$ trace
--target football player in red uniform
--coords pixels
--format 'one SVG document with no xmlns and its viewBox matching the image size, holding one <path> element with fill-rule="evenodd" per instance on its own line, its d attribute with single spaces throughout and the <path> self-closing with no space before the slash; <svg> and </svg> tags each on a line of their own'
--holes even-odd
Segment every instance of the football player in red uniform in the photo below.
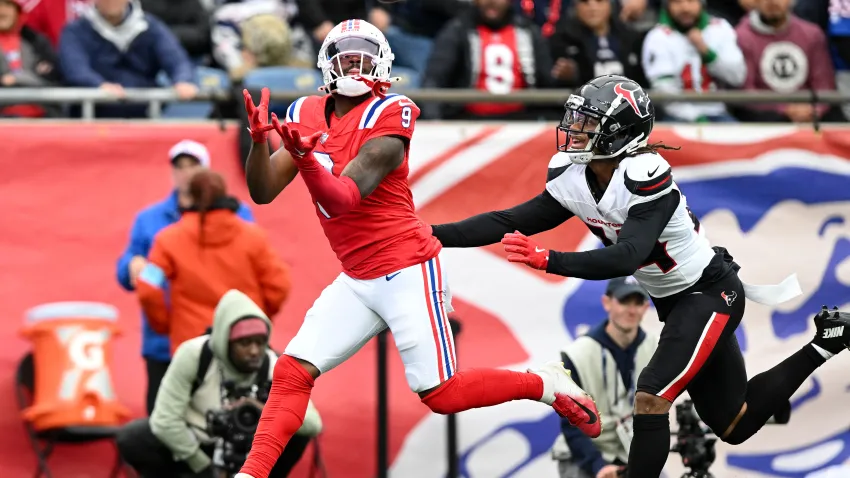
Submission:
<svg viewBox="0 0 850 478">
<path fill-rule="evenodd" d="M 290 437 L 301 426 L 315 378 L 345 361 L 374 336 L 389 326 L 404 364 L 408 385 L 434 413 L 449 414 L 519 399 L 542 401 L 594 438 L 600 434 L 601 424 L 593 400 L 573 382 L 561 363 L 551 363 L 527 372 L 492 369 L 457 370 L 453 340 L 446 313 L 451 312 L 449 288 L 439 255 L 442 246 L 415 212 L 408 180 L 408 151 L 419 109 L 407 96 L 388 93 L 393 55 L 385 37 L 376 27 L 362 20 L 346 20 L 335 27 L 325 39 L 317 60 L 323 74 L 325 95 L 301 97 L 290 105 L 282 125 L 274 114 L 268 124 L 268 89 L 264 89 L 259 106 L 244 92 L 254 144 L 247 160 L 247 181 L 253 201 L 267 205 L 300 173 L 311 195 L 319 221 L 344 271 L 325 289 L 307 313 L 301 328 L 275 364 L 273 384 L 250 453 L 238 477 L 266 478 Z M 283 147 L 270 156 L 266 135 L 273 129 L 282 137 Z"/>
</svg>

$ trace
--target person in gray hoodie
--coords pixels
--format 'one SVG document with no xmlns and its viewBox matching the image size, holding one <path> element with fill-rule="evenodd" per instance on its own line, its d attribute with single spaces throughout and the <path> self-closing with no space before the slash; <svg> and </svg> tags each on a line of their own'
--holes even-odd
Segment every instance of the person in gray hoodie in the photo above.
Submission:
<svg viewBox="0 0 850 478">
<path fill-rule="evenodd" d="M 116 438 L 118 448 L 124 460 L 144 477 L 183 476 L 212 477 L 214 468 L 223 463 L 212 463 L 218 441 L 207 434 L 207 412 L 222 410 L 223 383 L 230 380 L 238 387 L 247 387 L 262 381 L 257 378 L 258 371 L 267 370 L 267 381 L 271 381 L 277 355 L 267 346 L 271 330 L 271 321 L 247 295 L 236 290 L 230 290 L 220 300 L 215 311 L 211 334 L 190 339 L 179 346 L 162 381 L 151 417 L 133 421 L 123 427 Z M 269 477 L 285 477 L 300 458 L 310 439 L 321 431 L 322 424 L 316 408 L 310 402 L 303 425 L 287 446 Z M 203 372 L 204 354 L 212 358 Z M 209 347 L 209 352 L 203 353 L 204 347 Z"/>
</svg>

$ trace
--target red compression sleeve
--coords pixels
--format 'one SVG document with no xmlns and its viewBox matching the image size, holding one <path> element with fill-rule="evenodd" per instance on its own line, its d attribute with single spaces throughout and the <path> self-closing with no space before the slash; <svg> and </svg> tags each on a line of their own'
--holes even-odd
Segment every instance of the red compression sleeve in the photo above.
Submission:
<svg viewBox="0 0 850 478">
<path fill-rule="evenodd" d="M 299 170 L 305 183 L 313 198 L 326 213 L 332 217 L 338 216 L 347 213 L 357 206 L 361 200 L 361 196 L 358 186 L 350 177 L 337 177 L 321 167 L 317 161 L 311 156 L 309 161 L 303 161 L 299 166 Z"/>
<path fill-rule="evenodd" d="M 275 364 L 271 391 L 263 409 L 256 433 L 248 456 L 240 471 L 256 478 L 267 477 L 281 455 L 284 448 L 291 437 L 302 425 L 307 408 L 314 381 L 308 372 L 293 358 L 282 354 Z"/>
</svg>

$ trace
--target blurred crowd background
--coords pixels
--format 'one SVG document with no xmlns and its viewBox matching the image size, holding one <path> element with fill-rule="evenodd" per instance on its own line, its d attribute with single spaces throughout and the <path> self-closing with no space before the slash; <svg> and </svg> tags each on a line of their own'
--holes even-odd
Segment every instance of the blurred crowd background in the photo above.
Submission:
<svg viewBox="0 0 850 478">
<path fill-rule="evenodd" d="M 768 90 L 780 93 L 850 89 L 850 2 L 844 0 L 409 0 L 389 2 L 359 0 L 0 0 L 0 84 L 4 87 L 97 87 L 121 98 L 128 88 L 173 87 L 180 100 L 191 100 L 203 89 L 232 90 L 264 84 L 278 90 L 303 90 L 310 95 L 322 81 L 315 66 L 317 49 L 334 24 L 349 18 L 367 19 L 385 33 L 395 54 L 393 75 L 404 79 L 395 89 L 434 88 L 468 88 L 501 93 L 524 89 L 573 88 L 600 74 L 623 74 L 656 91 Z M 660 119 L 681 122 L 756 121 L 783 122 L 846 121 L 841 107 L 775 104 L 731 107 L 720 103 L 667 103 Z M 523 104 L 450 104 L 423 103 L 423 119 L 560 119 L 561 104 L 531 107 Z M 36 104 L 6 104 L 0 112 L 4 116 L 35 117 L 74 117 L 81 113 L 74 105 Z M 164 111 L 168 117 L 239 117 L 241 104 L 233 100 L 214 109 L 207 103 Z M 146 103 L 99 104 L 97 117 L 146 117 Z"/>
</svg>

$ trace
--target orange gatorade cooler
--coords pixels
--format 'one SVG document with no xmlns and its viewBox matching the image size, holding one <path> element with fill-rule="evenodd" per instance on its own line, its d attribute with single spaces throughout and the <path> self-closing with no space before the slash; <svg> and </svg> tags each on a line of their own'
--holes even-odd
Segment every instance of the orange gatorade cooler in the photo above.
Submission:
<svg viewBox="0 0 850 478">
<path fill-rule="evenodd" d="M 118 311 L 111 305 L 93 302 L 58 302 L 40 305 L 29 310 L 26 315 L 26 324 L 21 333 L 32 342 L 34 366 L 34 390 L 33 405 L 23 412 L 23 417 L 37 430 L 42 430 L 80 426 L 116 426 L 122 424 L 131 414 L 117 399 L 111 379 L 111 338 L 119 334 L 117 326 Z"/>
</svg>

